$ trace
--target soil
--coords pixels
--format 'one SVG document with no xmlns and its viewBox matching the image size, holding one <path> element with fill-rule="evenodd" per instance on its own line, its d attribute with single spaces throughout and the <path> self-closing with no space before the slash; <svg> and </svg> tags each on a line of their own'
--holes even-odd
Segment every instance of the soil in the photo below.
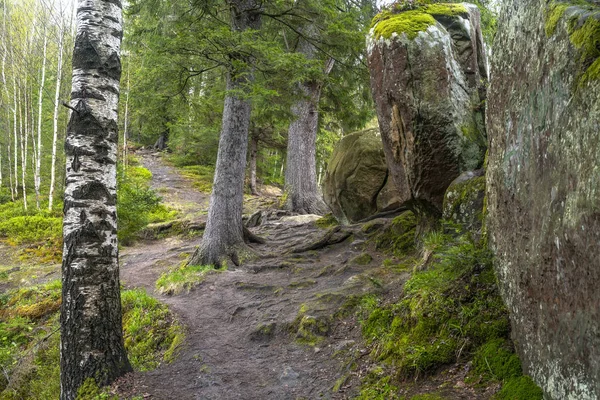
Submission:
<svg viewBox="0 0 600 400">
<path fill-rule="evenodd" d="M 394 272 L 382 266 L 385 257 L 369 247 L 360 225 L 337 228 L 335 232 L 315 226 L 316 216 L 289 216 L 284 211 L 271 210 L 261 213 L 262 223 L 250 230 L 265 239 L 267 244 L 251 246 L 259 258 L 242 266 L 209 275 L 205 281 L 187 293 L 170 296 L 160 295 L 155 289 L 156 279 L 171 267 L 182 264 L 201 242 L 201 237 L 178 236 L 142 242 L 121 251 L 121 277 L 126 287 L 141 287 L 166 304 L 187 328 L 186 339 L 175 361 L 150 372 L 132 374 L 117 382 L 115 388 L 123 396 L 142 395 L 144 399 L 346 399 L 356 396 L 360 380 L 372 367 L 355 315 L 355 307 L 360 297 L 372 292 L 390 300 L 398 296 L 409 274 Z M 138 154 L 142 162 L 153 174 L 152 187 L 163 195 L 166 202 L 186 216 L 206 214 L 208 195 L 194 190 L 190 181 L 164 162 L 158 154 L 143 152 Z M 438 391 L 453 399 L 488 399 L 490 395 L 467 387 L 462 383 L 469 366 L 455 365 L 420 383 L 409 382 L 402 392 L 409 394 Z M 301 251 L 325 237 L 331 237 L 329 243 L 345 240 L 313 250 Z M 365 265 L 354 260 L 366 252 L 373 258 Z M 254 198 L 249 203 L 260 204 L 261 200 Z M 265 204 L 275 202 L 268 198 Z"/>
</svg>

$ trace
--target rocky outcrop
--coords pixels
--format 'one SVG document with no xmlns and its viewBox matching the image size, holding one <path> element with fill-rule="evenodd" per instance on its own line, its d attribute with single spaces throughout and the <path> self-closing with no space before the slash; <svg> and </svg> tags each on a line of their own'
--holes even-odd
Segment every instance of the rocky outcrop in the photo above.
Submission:
<svg viewBox="0 0 600 400">
<path fill-rule="evenodd" d="M 487 77 L 485 52 L 481 33 L 479 9 L 468 3 L 424 5 L 415 9 L 413 3 L 401 2 L 378 15 L 367 39 L 371 86 L 377 112 L 388 168 L 403 202 L 410 200 L 416 210 L 423 210 L 441 216 L 444 194 L 448 185 L 464 171 L 477 169 L 482 166 L 486 145 L 484 122 L 484 105 Z"/>
<path fill-rule="evenodd" d="M 354 133 L 343 137 L 335 148 L 328 166 L 323 183 L 323 190 L 324 200 L 331 209 L 334 215 L 343 223 L 356 222 L 372 215 L 379 211 L 386 211 L 396 208 L 400 205 L 397 191 L 388 177 L 388 173 L 380 137 L 377 129 L 371 129 Z"/>
<path fill-rule="evenodd" d="M 487 223 L 490 244 L 496 255 L 496 267 L 503 296 L 510 310 L 514 338 L 525 370 L 543 389 L 547 399 L 600 399 L 600 239 L 600 49 L 600 8 L 586 1 L 577 6 L 572 3 L 539 0 L 522 0 L 505 2 L 494 47 L 487 113 L 487 129 L 490 141 L 487 177 L 489 217 Z"/>
<path fill-rule="evenodd" d="M 485 179 L 484 170 L 478 170 L 476 171 L 468 171 L 463 173 L 451 183 L 446 192 L 443 207 L 443 218 L 452 221 L 467 230 L 476 234 L 480 234 L 483 220 L 485 191 Z"/>
</svg>

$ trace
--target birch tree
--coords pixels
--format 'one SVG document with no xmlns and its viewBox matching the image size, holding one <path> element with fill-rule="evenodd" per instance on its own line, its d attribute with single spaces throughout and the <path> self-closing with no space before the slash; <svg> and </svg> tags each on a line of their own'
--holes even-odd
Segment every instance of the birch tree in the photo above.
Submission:
<svg viewBox="0 0 600 400">
<path fill-rule="evenodd" d="M 44 37 L 42 66 L 41 79 L 39 86 L 38 103 L 37 137 L 37 144 L 34 151 L 35 159 L 34 188 L 36 195 L 36 201 L 37 209 L 40 209 L 40 191 L 41 179 L 40 175 L 41 171 L 42 147 L 42 129 L 43 93 L 45 81 L 46 71 L 47 38 L 47 32 L 45 27 L 44 30 Z"/>
<path fill-rule="evenodd" d="M 116 199 L 116 173 L 118 129 L 117 120 L 119 81 L 121 75 L 120 48 L 122 33 L 122 9 L 120 0 L 79 0 L 77 11 L 77 30 L 73 56 L 73 75 L 70 107 L 72 111 L 68 126 L 65 146 L 66 154 L 66 180 L 63 230 L 64 240 L 62 273 L 61 340 L 61 400 L 75 400 L 78 389 L 86 379 L 93 378 L 99 386 L 108 384 L 131 369 L 124 347 L 123 339 L 118 262 Z"/>
</svg>

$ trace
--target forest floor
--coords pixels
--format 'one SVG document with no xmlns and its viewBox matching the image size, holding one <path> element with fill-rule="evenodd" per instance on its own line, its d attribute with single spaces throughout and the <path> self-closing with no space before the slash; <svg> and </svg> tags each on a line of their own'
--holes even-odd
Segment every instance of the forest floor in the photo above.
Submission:
<svg viewBox="0 0 600 400">
<path fill-rule="evenodd" d="M 364 295 L 375 294 L 389 301 L 397 300 L 410 273 L 384 266 L 386 256 L 374 250 L 360 225 L 337 228 L 321 228 L 315 224 L 317 216 L 292 216 L 273 209 L 263 213 L 263 222 L 251 231 L 267 240 L 265 244 L 251 246 L 259 256 L 257 260 L 208 275 L 203 282 L 189 291 L 172 295 L 162 295 L 154 288 L 157 279 L 171 268 L 181 265 L 200 243 L 201 235 L 181 235 L 141 241 L 121 251 L 121 280 L 127 288 L 143 288 L 168 306 L 186 327 L 186 338 L 175 361 L 150 372 L 130 374 L 114 386 L 123 395 L 140 395 L 149 399 L 342 399 L 356 397 L 361 379 L 374 368 L 363 340 L 356 310 Z M 205 218 L 209 195 L 196 191 L 190 180 L 156 154 L 142 152 L 137 154 L 143 165 L 153 173 L 152 186 L 169 206 L 179 210 L 183 217 L 196 221 Z M 469 388 L 463 381 L 468 368 L 456 364 L 425 381 L 407 383 L 400 394 L 439 392 L 450 399 L 488 399 L 491 395 Z M 275 198 L 248 197 L 249 214 L 262 205 L 276 204 Z M 309 247 L 325 238 L 328 245 Z"/>
</svg>

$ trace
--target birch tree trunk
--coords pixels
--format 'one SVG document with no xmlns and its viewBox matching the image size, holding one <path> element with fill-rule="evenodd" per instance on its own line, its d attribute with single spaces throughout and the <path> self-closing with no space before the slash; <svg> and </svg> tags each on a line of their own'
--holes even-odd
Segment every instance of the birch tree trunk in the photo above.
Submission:
<svg viewBox="0 0 600 400">
<path fill-rule="evenodd" d="M 18 104 L 17 99 L 17 93 L 16 78 L 17 77 L 13 76 L 13 98 L 14 102 L 13 111 L 13 134 L 14 146 L 14 187 L 15 197 L 18 197 L 18 143 L 17 113 Z M 13 60 L 14 58 L 14 52 L 13 55 Z"/>
<path fill-rule="evenodd" d="M 214 265 L 218 267 L 229 260 L 238 265 L 245 252 L 249 251 L 244 241 L 244 228 L 242 220 L 243 192 L 251 109 L 251 102 L 247 95 L 254 78 L 253 70 L 248 57 L 240 54 L 233 54 L 234 59 L 227 76 L 227 94 L 225 98 L 221 133 L 219 144 L 213 187 L 211 195 L 206 227 L 201 245 L 190 259 L 189 265 Z M 231 27 L 232 31 L 243 31 L 247 29 L 259 30 L 261 23 L 262 2 L 258 0 L 231 0 L 227 2 L 230 7 L 232 16 Z"/>
<path fill-rule="evenodd" d="M 64 26 L 61 19 L 61 24 L 59 36 L 58 51 L 57 71 L 56 86 L 54 100 L 53 127 L 53 140 L 52 145 L 51 168 L 51 175 L 49 193 L 49 200 L 48 209 L 52 211 L 53 205 L 53 199 L 55 186 L 56 172 L 57 143 L 58 137 L 59 102 L 62 79 L 63 56 Z"/>
<path fill-rule="evenodd" d="M 40 191 L 41 179 L 40 175 L 41 169 L 42 143 L 42 117 L 43 95 L 43 88 L 45 83 L 46 63 L 47 37 L 45 27 L 44 30 L 43 60 L 42 65 L 42 73 L 38 96 L 38 110 L 37 133 L 37 144 L 35 153 L 35 163 L 34 186 L 36 197 L 36 201 L 37 209 L 40 209 Z"/>
<path fill-rule="evenodd" d="M 66 177 L 63 230 L 64 240 L 62 273 L 61 340 L 61 400 L 74 400 L 81 384 L 88 378 L 94 379 L 99 386 L 108 384 L 131 369 L 124 347 L 122 325 L 118 260 L 116 198 L 116 172 L 118 131 L 117 118 L 120 74 L 120 47 L 122 35 L 122 9 L 120 0 L 79 0 L 77 11 L 77 31 L 73 56 L 73 75 L 70 107 L 73 111 L 69 121 L 65 146 L 66 154 Z"/>
<path fill-rule="evenodd" d="M 28 139 L 27 132 L 27 104 L 26 95 L 24 95 L 23 105 L 26 111 L 25 114 L 25 122 L 24 120 L 22 111 L 23 107 L 19 106 L 19 124 L 20 138 L 21 160 L 22 189 L 23 199 L 23 205 L 26 212 L 28 209 L 26 186 L 26 178 L 27 156 Z M 20 88 L 18 97 L 20 98 Z"/>
<path fill-rule="evenodd" d="M 287 161 L 285 175 L 285 188 L 287 196 L 285 208 L 293 212 L 304 214 L 316 214 L 321 215 L 326 214 L 329 210 L 323 199 L 317 184 L 316 167 L 316 141 L 319 115 L 318 108 L 321 92 L 321 82 L 315 81 L 299 83 L 298 92 L 303 97 L 292 106 L 291 111 L 295 118 L 290 125 L 288 135 Z M 314 59 L 317 51 L 314 45 L 301 37 L 297 51 L 306 56 L 307 59 Z M 325 69 L 325 74 L 329 73 L 333 65 L 330 60 Z M 315 29 L 309 26 L 308 33 L 312 33 Z"/>
</svg>

